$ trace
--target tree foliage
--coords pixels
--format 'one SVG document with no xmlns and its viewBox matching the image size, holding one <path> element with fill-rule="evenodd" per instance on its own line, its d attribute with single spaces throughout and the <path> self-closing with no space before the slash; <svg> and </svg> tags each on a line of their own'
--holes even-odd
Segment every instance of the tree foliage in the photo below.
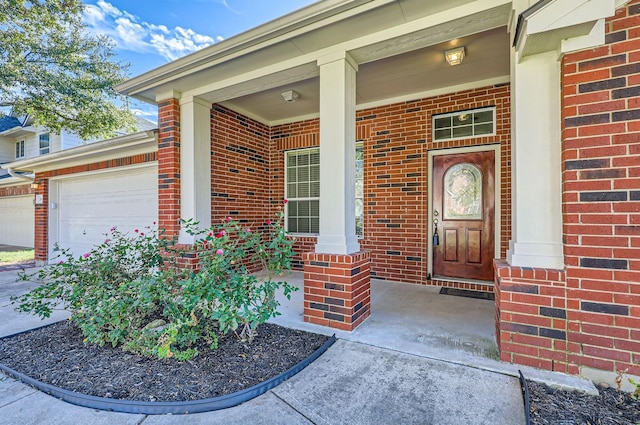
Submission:
<svg viewBox="0 0 640 425">
<path fill-rule="evenodd" d="M 77 0 L 0 0 L 0 106 L 10 106 L 18 114 L 29 114 L 35 118 L 37 125 L 42 125 L 54 132 L 64 129 L 74 132 L 83 138 L 112 136 L 114 131 L 120 128 L 133 129 L 134 119 L 126 108 L 116 107 L 112 101 L 120 96 L 113 87 L 126 78 L 127 65 L 113 59 L 113 43 L 107 36 L 93 36 L 88 33 L 82 20 L 83 4 Z"/>
</svg>

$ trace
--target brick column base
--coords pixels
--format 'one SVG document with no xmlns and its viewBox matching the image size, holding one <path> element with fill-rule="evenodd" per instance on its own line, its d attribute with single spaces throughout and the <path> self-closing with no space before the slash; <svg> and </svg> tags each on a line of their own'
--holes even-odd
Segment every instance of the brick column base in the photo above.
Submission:
<svg viewBox="0 0 640 425">
<path fill-rule="evenodd" d="M 304 321 L 343 330 L 352 331 L 370 315 L 370 252 L 362 251 L 357 253 L 346 255 L 307 253 L 303 254 L 304 266 Z"/>
<path fill-rule="evenodd" d="M 569 362 L 568 357 L 570 349 L 568 335 L 566 278 L 565 272 L 560 270 L 509 266 L 504 260 L 494 260 L 496 325 L 496 335 L 501 361 L 525 365 L 549 370 L 575 374 L 579 372 L 576 365 Z"/>
</svg>

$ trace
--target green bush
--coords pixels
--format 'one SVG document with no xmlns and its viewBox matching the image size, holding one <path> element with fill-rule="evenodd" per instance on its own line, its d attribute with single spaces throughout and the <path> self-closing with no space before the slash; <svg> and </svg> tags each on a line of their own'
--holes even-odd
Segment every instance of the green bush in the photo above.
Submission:
<svg viewBox="0 0 640 425">
<path fill-rule="evenodd" d="M 133 237 L 112 227 L 103 243 L 94 247 L 91 251 L 78 257 L 73 257 L 68 249 L 54 248 L 58 252 L 57 263 L 32 274 L 20 273 L 20 280 L 35 281 L 40 284 L 37 288 L 13 300 L 19 303 L 17 309 L 24 312 L 30 312 L 43 318 L 48 317 L 54 309 L 66 309 L 72 313 L 70 319 L 82 330 L 87 342 L 103 345 L 108 342 L 115 346 L 128 340 L 132 330 L 145 326 L 145 321 L 158 313 L 158 289 L 154 283 L 158 277 L 177 270 L 173 265 L 173 257 L 167 254 L 174 244 L 173 240 L 160 237 L 157 230 L 148 228 L 143 231 L 135 230 Z"/>
<path fill-rule="evenodd" d="M 282 224 L 283 214 L 281 209 L 273 222 L 268 219 L 262 231 L 254 231 L 229 218 L 203 231 L 192 221 L 184 223 L 189 232 L 199 238 L 193 247 L 199 254 L 198 273 L 189 273 L 176 267 L 176 260 L 182 253 L 175 246 L 175 240 L 164 238 L 153 229 L 137 230 L 132 237 L 113 228 L 104 242 L 78 258 L 71 257 L 68 250 L 62 250 L 59 262 L 32 275 L 22 274 L 22 280 L 37 280 L 40 286 L 13 301 L 20 303 L 16 309 L 48 318 L 54 308 L 64 308 L 72 313 L 70 318 L 81 330 L 87 343 L 120 345 L 123 349 L 150 356 L 169 357 L 188 359 L 198 354 L 196 343 L 202 340 L 215 350 L 219 333 L 233 332 L 242 340 L 252 342 L 258 325 L 277 315 L 276 291 L 281 289 L 288 298 L 295 289 L 286 282 L 273 280 L 276 276 L 291 268 L 293 240 L 288 238 Z M 256 268 L 266 275 L 259 277 L 250 272 Z"/>
</svg>

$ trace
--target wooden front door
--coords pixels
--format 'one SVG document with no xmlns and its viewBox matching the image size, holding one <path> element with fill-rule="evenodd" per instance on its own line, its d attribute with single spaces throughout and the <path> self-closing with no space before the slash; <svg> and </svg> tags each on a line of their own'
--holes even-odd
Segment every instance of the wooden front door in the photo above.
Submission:
<svg viewBox="0 0 640 425">
<path fill-rule="evenodd" d="M 492 261 L 494 257 L 495 196 L 495 151 L 468 153 L 437 156 L 433 156 L 433 201 L 432 205 L 434 218 L 438 220 L 437 229 L 439 236 L 439 245 L 433 247 L 434 256 L 433 267 L 433 276 L 454 277 L 489 281 L 493 279 Z"/>
</svg>

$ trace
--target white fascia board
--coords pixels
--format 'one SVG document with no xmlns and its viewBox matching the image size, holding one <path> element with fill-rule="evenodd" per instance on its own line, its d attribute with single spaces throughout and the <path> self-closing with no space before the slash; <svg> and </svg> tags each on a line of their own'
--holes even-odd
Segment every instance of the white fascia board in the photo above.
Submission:
<svg viewBox="0 0 640 425">
<path fill-rule="evenodd" d="M 10 177 L 8 178 L 0 179 L 0 187 L 5 187 L 18 186 L 30 184 L 31 183 L 26 180 L 14 177 Z M 33 178 L 35 174 L 26 174 L 23 176 Z M 4 164 L 2 165 L 6 165 L 8 164 Z"/>
<path fill-rule="evenodd" d="M 0 168 L 19 171 L 40 172 L 96 162 L 121 157 L 153 152 L 157 150 L 157 142 L 156 131 L 144 131 L 103 141 L 92 143 L 37 157 L 13 162 L 0 165 Z"/>
<path fill-rule="evenodd" d="M 286 70 L 311 64 L 316 64 L 319 58 L 351 51 L 410 34 L 422 30 L 489 10 L 498 8 L 511 3 L 511 0 L 478 0 L 472 3 L 460 6 L 426 17 L 358 38 L 354 39 L 294 58 L 269 65 L 262 68 L 238 74 L 231 78 L 214 82 L 182 93 L 183 96 L 200 96 L 235 85 L 258 79 L 262 77 L 273 75 Z M 230 99 L 229 98 L 214 99 L 213 103 Z M 304 77 L 308 78 L 318 75 L 320 71 L 316 71 L 313 75 Z M 259 91 L 264 89 L 255 88 Z"/>
<path fill-rule="evenodd" d="M 315 29 L 320 21 L 324 25 L 333 22 L 330 18 L 340 15 L 340 19 L 356 13 L 361 13 L 363 9 L 359 7 L 364 5 L 366 11 L 397 0 L 323 0 L 266 23 L 255 28 L 227 39 L 181 58 L 117 85 L 116 90 L 127 95 L 132 95 L 178 78 L 239 56 L 243 56 L 252 51 L 257 50 Z M 351 13 L 344 15 L 344 11 L 351 11 Z M 352 11 L 357 8 L 357 12 Z"/>
<path fill-rule="evenodd" d="M 21 127 L 22 126 L 17 126 L 0 133 L 0 136 L 17 138 L 20 137 L 34 134 L 38 132 L 37 128 L 33 126 Z"/>
</svg>

